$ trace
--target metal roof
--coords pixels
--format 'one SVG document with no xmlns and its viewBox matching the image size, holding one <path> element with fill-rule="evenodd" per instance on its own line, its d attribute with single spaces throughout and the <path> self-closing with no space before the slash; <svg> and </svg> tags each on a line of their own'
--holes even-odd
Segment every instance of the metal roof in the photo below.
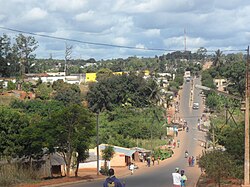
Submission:
<svg viewBox="0 0 250 187">
<path fill-rule="evenodd" d="M 124 153 L 126 157 L 127 156 L 131 157 L 132 155 L 133 154 L 137 151 L 133 149 L 126 148 L 115 146 L 110 145 L 114 148 L 114 151 L 120 153 Z M 103 144 L 101 144 L 100 146 L 99 144 L 100 150 L 104 150 L 105 148 L 105 147 L 109 146 L 109 145 Z"/>
</svg>

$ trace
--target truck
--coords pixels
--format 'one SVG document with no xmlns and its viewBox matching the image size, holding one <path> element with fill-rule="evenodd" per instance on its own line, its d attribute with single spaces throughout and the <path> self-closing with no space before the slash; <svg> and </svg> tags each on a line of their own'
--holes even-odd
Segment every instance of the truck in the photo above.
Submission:
<svg viewBox="0 0 250 187">
<path fill-rule="evenodd" d="M 184 76 L 184 78 L 191 78 L 191 72 L 189 71 L 185 71 Z"/>
<path fill-rule="evenodd" d="M 185 78 L 186 82 L 190 82 L 191 78 L 191 72 L 189 71 L 185 71 L 184 76 L 184 80 Z"/>
</svg>

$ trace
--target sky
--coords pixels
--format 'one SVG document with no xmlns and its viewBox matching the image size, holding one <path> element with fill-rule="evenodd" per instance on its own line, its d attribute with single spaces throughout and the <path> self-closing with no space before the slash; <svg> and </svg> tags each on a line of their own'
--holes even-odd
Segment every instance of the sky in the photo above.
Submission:
<svg viewBox="0 0 250 187">
<path fill-rule="evenodd" d="M 94 58 L 98 60 L 103 59 L 126 58 L 130 56 L 147 57 L 152 57 L 156 55 L 161 55 L 172 50 L 184 50 L 184 30 L 186 30 L 186 49 L 195 52 L 198 48 L 203 47 L 213 52 L 218 49 L 225 50 L 239 50 L 246 49 L 250 42 L 250 0 L 41 0 L 0 0 L 1 9 L 0 12 L 0 36 L 4 33 L 13 38 L 19 33 L 3 29 L 4 28 L 9 28 L 26 32 L 64 38 L 81 41 L 82 43 L 54 39 L 37 36 L 34 36 L 39 45 L 35 53 L 38 58 L 49 58 L 51 54 L 53 58 L 63 59 L 65 55 L 65 49 L 66 43 L 73 46 L 72 55 L 72 59 L 85 59 Z M 132 49 L 99 45 L 93 45 L 88 43 L 95 43 L 108 44 L 118 46 L 126 46 L 139 49 Z M 145 50 L 148 49 L 163 49 L 166 51 L 158 50 Z"/>
</svg>

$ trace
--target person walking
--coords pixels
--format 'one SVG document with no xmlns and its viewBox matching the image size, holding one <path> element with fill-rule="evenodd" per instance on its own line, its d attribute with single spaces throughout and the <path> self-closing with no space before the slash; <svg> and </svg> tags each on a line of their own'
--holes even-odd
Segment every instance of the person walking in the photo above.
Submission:
<svg viewBox="0 0 250 187">
<path fill-rule="evenodd" d="M 177 148 L 179 148 L 180 144 L 180 139 L 178 139 L 177 142 Z"/>
<path fill-rule="evenodd" d="M 185 154 L 185 158 L 189 157 L 188 156 L 188 151 L 186 149 Z"/>
<path fill-rule="evenodd" d="M 191 161 L 192 166 L 194 166 L 195 160 L 194 156 L 192 156 Z"/>
<path fill-rule="evenodd" d="M 134 173 L 135 166 L 132 162 L 129 167 L 130 171 L 131 171 L 131 175 L 135 174 Z"/>
<path fill-rule="evenodd" d="M 158 166 L 160 161 L 160 156 L 158 156 L 157 160 Z"/>
<path fill-rule="evenodd" d="M 191 166 L 192 162 L 192 157 L 189 157 L 188 160 L 189 166 Z"/>
<path fill-rule="evenodd" d="M 176 146 L 176 143 L 174 139 L 173 142 L 174 140 L 173 145 L 173 150 Z"/>
<path fill-rule="evenodd" d="M 108 173 L 109 177 L 107 178 L 106 179 L 103 185 L 103 187 L 124 187 L 124 186 L 120 181 L 119 179 L 115 177 L 114 173 L 114 169 L 110 168 L 108 171 Z"/>
<path fill-rule="evenodd" d="M 150 167 L 150 157 L 148 157 L 147 160 L 147 166 Z"/>
<path fill-rule="evenodd" d="M 186 185 L 187 178 L 185 174 L 184 175 L 185 171 L 183 170 L 181 170 L 181 187 L 185 187 Z"/>
<path fill-rule="evenodd" d="M 151 159 L 152 160 L 152 164 L 154 167 L 155 158 L 153 155 Z"/>
<path fill-rule="evenodd" d="M 175 168 L 175 172 L 173 174 L 172 172 L 173 182 L 173 187 L 181 187 L 181 174 L 179 172 L 179 168 Z"/>
</svg>

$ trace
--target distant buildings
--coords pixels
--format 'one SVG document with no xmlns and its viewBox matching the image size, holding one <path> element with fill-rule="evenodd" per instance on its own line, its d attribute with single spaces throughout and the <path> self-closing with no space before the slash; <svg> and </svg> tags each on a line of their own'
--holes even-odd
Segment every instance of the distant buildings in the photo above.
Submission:
<svg viewBox="0 0 250 187">
<path fill-rule="evenodd" d="M 214 84 L 215 84 L 218 91 L 227 92 L 227 89 L 228 83 L 227 79 L 214 79 L 213 82 L 214 80 Z"/>
</svg>

